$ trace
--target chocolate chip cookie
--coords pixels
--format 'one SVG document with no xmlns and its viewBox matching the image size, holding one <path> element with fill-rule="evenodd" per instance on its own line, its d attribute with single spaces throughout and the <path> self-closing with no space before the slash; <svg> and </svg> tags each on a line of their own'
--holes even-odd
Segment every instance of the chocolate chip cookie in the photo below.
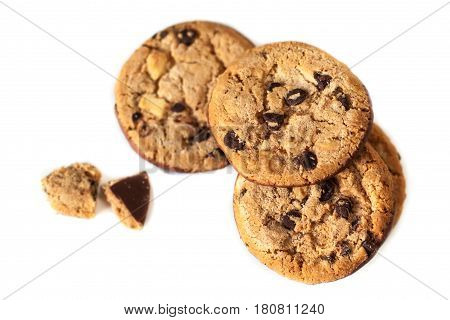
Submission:
<svg viewBox="0 0 450 320">
<path fill-rule="evenodd" d="M 234 193 L 234 213 L 238 229 L 242 239 L 252 254 L 270 268 L 289 278 L 311 284 L 332 281 L 348 276 L 359 268 L 372 257 L 384 239 L 389 230 L 394 211 L 394 205 L 392 195 L 392 178 L 385 164 L 378 154 L 370 145 L 366 145 L 359 156 L 345 169 L 335 176 L 315 185 L 291 188 L 263 186 L 249 181 L 239 175 L 236 182 Z"/>
<path fill-rule="evenodd" d="M 142 172 L 133 176 L 111 181 L 104 185 L 103 189 L 107 200 L 111 205 L 114 211 L 124 225 L 134 229 L 141 229 L 145 223 L 150 201 L 150 185 L 148 176 L 146 172 Z"/>
<path fill-rule="evenodd" d="M 318 48 L 303 43 L 285 42 L 267 45 L 249 50 L 220 76 L 213 91 L 209 107 L 209 121 L 215 138 L 229 160 L 239 173 L 249 180 L 265 185 L 284 186 L 300 186 L 314 184 L 336 174 L 354 157 L 364 143 L 372 122 L 372 112 L 371 103 L 366 89 L 349 68 Z"/>
<path fill-rule="evenodd" d="M 115 91 L 116 103 L 116 113 L 121 127 L 132 147 L 145 159 L 163 168 L 186 172 L 197 172 L 217 169 L 228 165 L 227 160 L 212 136 L 207 121 L 207 106 L 213 86 L 218 75 L 247 49 L 253 47 L 252 43 L 236 31 L 226 26 L 214 23 L 197 21 L 178 24 L 170 27 L 156 34 L 137 49 L 125 64 L 119 76 Z"/>
<path fill-rule="evenodd" d="M 393 178 L 393 194 L 395 206 L 395 214 L 393 224 L 397 222 L 401 214 L 404 201 L 406 197 L 406 183 L 400 159 L 400 155 L 395 147 L 388 137 L 378 125 L 374 124 L 369 135 L 368 141 L 374 148 L 376 150 L 387 166 Z"/>
<path fill-rule="evenodd" d="M 95 216 L 95 212 L 97 196 L 98 186 L 101 175 L 100 171 L 94 166 L 88 163 L 73 163 L 75 164 L 60 168 L 52 172 L 42 180 L 43 189 L 47 196 L 52 207 L 58 212 L 67 215 L 82 218 L 91 218 Z"/>
</svg>

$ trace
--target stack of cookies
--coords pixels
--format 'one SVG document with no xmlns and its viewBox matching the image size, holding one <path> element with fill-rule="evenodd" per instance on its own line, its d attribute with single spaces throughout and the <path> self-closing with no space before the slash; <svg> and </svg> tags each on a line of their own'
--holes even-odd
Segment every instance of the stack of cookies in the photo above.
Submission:
<svg viewBox="0 0 450 320">
<path fill-rule="evenodd" d="M 240 235 L 251 253 L 270 268 L 287 277 L 307 283 L 318 283 L 336 280 L 351 274 L 371 258 L 386 237 L 394 220 L 400 213 L 405 194 L 405 183 L 398 153 L 381 129 L 374 124 L 371 102 L 365 87 L 349 68 L 322 50 L 300 42 L 275 43 L 254 48 L 252 43 L 230 27 L 208 22 L 189 22 L 170 27 L 156 34 L 137 49 L 122 69 L 116 87 L 116 113 L 121 127 L 133 148 L 145 159 L 163 168 L 185 172 L 198 172 L 222 168 L 230 162 L 239 173 L 234 190 L 234 213 Z"/>
</svg>

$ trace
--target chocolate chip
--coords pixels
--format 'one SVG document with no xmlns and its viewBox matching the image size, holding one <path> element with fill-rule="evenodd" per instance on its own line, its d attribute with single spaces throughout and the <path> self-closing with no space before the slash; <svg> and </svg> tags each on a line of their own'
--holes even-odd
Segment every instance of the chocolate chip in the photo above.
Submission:
<svg viewBox="0 0 450 320">
<path fill-rule="evenodd" d="M 158 37 L 160 41 L 161 40 L 165 38 L 168 34 L 168 31 L 164 30 L 160 32 L 153 35 L 152 38 L 153 39 L 157 39 Z"/>
<path fill-rule="evenodd" d="M 300 218 L 301 216 L 300 211 L 296 209 L 295 209 L 288 211 L 286 214 L 287 216 L 296 217 Z"/>
<path fill-rule="evenodd" d="M 133 112 L 132 118 L 133 122 L 135 122 L 142 118 L 142 113 L 140 112 L 135 112 L 134 114 Z"/>
<path fill-rule="evenodd" d="M 327 260 L 331 263 L 333 264 L 336 260 L 336 254 L 337 253 L 333 252 L 328 256 Z"/>
<path fill-rule="evenodd" d="M 337 181 L 333 178 L 331 178 L 319 184 L 320 194 L 319 201 L 321 202 L 325 202 L 329 200 L 330 200 L 334 193 L 336 182 Z"/>
<path fill-rule="evenodd" d="M 344 109 L 347 111 L 350 109 L 351 105 L 351 101 L 349 97 L 343 91 L 341 87 L 337 87 L 334 92 L 334 94 L 339 102 L 343 105 Z"/>
<path fill-rule="evenodd" d="M 161 31 L 159 35 L 161 40 L 165 38 L 168 34 L 168 31 L 164 30 L 162 31 Z"/>
<path fill-rule="evenodd" d="M 207 156 L 216 158 L 217 157 L 225 157 L 225 155 L 223 151 L 219 148 L 215 148 L 215 149 L 207 154 Z"/>
<path fill-rule="evenodd" d="M 341 198 L 337 200 L 335 206 L 335 211 L 339 217 L 341 217 L 345 219 L 348 219 L 353 207 L 353 205 L 352 201 L 348 198 Z"/>
<path fill-rule="evenodd" d="M 210 129 L 207 127 L 203 126 L 198 129 L 196 134 L 191 138 L 191 142 L 194 143 L 196 143 L 204 141 L 208 139 L 211 135 Z"/>
<path fill-rule="evenodd" d="M 185 104 L 178 102 L 180 103 L 174 103 L 176 104 L 172 105 L 171 110 L 172 112 L 176 112 L 178 113 L 184 111 L 186 108 Z"/>
<path fill-rule="evenodd" d="M 321 257 L 322 259 L 327 261 L 332 264 L 336 261 L 336 253 L 334 252 L 330 252 L 332 253 L 328 256 L 323 256 Z"/>
<path fill-rule="evenodd" d="M 376 244 L 376 240 L 371 232 L 368 232 L 366 238 L 362 243 L 362 246 L 365 250 L 367 254 L 367 255 L 371 256 L 376 250 L 377 246 Z"/>
<path fill-rule="evenodd" d="M 225 157 L 225 154 L 222 149 L 218 148 L 215 149 L 215 151 L 220 155 L 218 156 Z"/>
<path fill-rule="evenodd" d="M 263 120 L 267 122 L 269 129 L 274 130 L 279 130 L 283 124 L 285 116 L 282 114 L 280 114 L 268 112 L 263 114 Z"/>
<path fill-rule="evenodd" d="M 285 98 L 285 101 L 288 106 L 292 106 L 297 105 L 301 103 L 307 98 L 308 94 L 308 92 L 302 89 L 298 88 L 296 89 L 294 89 L 288 92 Z"/>
<path fill-rule="evenodd" d="M 198 33 L 196 30 L 192 29 L 183 29 L 177 33 L 177 37 L 179 41 L 187 46 L 189 46 L 194 43 L 194 42 L 198 35 Z"/>
<path fill-rule="evenodd" d="M 343 96 L 338 97 L 339 102 L 341 102 L 341 103 L 344 107 L 347 112 L 350 108 L 351 104 L 349 97 L 347 95 L 343 95 Z"/>
<path fill-rule="evenodd" d="M 228 131 L 224 138 L 224 143 L 228 148 L 236 150 L 236 151 L 244 149 L 245 145 L 245 142 L 240 139 L 236 134 L 234 131 L 230 130 L 231 131 Z"/>
<path fill-rule="evenodd" d="M 151 130 L 150 131 L 150 127 L 143 121 L 142 121 L 138 123 L 138 133 L 140 137 L 145 137 L 149 135 Z"/>
<path fill-rule="evenodd" d="M 288 215 L 283 215 L 281 218 L 281 223 L 283 227 L 289 230 L 293 230 L 294 229 L 296 224 L 295 223 L 294 221 L 290 219 Z"/>
<path fill-rule="evenodd" d="M 310 170 L 314 169 L 317 165 L 318 160 L 316 156 L 313 152 L 309 151 L 305 151 L 300 155 L 296 156 L 293 160 L 296 165 L 301 166 L 306 170 Z"/>
<path fill-rule="evenodd" d="M 314 72 L 313 77 L 314 75 L 314 78 L 317 82 L 317 87 L 319 91 L 323 91 L 329 84 L 332 78 L 331 76 L 317 72 Z"/>
<path fill-rule="evenodd" d="M 277 82 L 274 82 L 270 83 L 267 87 L 267 91 L 272 92 L 274 88 L 279 87 L 283 86 L 282 85 L 282 83 Z"/>
<path fill-rule="evenodd" d="M 343 241 L 339 244 L 340 252 L 341 256 L 347 256 L 351 254 L 352 253 L 352 249 L 347 241 Z"/>
</svg>

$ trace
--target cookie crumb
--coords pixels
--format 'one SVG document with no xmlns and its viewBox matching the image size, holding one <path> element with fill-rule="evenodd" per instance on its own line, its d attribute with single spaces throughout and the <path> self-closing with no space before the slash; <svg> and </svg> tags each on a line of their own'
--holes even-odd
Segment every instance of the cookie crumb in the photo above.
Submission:
<svg viewBox="0 0 450 320">
<path fill-rule="evenodd" d="M 62 167 L 55 170 L 46 177 L 42 179 L 42 184 L 44 192 L 48 195 L 49 202 L 56 211 L 65 215 L 83 218 L 91 218 L 95 216 L 95 211 L 98 186 L 101 175 L 100 171 L 94 166 L 88 163 L 75 163 L 66 167 Z"/>
</svg>

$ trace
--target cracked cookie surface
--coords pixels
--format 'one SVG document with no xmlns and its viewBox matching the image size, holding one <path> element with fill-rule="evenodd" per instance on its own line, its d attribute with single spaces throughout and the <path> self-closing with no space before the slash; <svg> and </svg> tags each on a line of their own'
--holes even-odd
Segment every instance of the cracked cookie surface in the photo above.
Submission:
<svg viewBox="0 0 450 320">
<path fill-rule="evenodd" d="M 213 91 L 209 107 L 209 121 L 214 136 L 229 160 L 239 173 L 249 180 L 265 185 L 284 186 L 300 186 L 313 184 L 323 180 L 339 172 L 357 153 L 365 141 L 372 122 L 372 111 L 370 99 L 364 86 L 346 66 L 321 50 L 306 44 L 294 42 L 286 42 L 267 45 L 249 50 L 220 76 Z"/>
<path fill-rule="evenodd" d="M 234 214 L 239 233 L 250 252 L 268 267 L 289 278 L 311 284 L 332 281 L 348 276 L 359 268 L 374 255 L 389 230 L 394 211 L 392 192 L 392 178 L 385 164 L 375 150 L 368 143 L 357 158 L 350 163 L 348 167 L 335 176 L 316 185 L 292 188 L 263 186 L 252 182 L 239 175 L 236 181 L 234 193 Z"/>
<path fill-rule="evenodd" d="M 406 182 L 401 163 L 401 158 L 395 146 L 381 128 L 377 124 L 373 124 L 368 140 L 386 164 L 392 176 L 393 184 L 393 194 L 395 206 L 395 215 L 393 221 L 393 225 L 395 225 L 400 217 L 403 208 L 403 204 L 406 198 Z"/>
<path fill-rule="evenodd" d="M 226 26 L 214 23 L 197 21 L 174 25 L 156 34 L 133 53 L 122 69 L 115 88 L 116 104 L 116 114 L 122 129 L 133 148 L 145 159 L 163 168 L 186 172 L 194 172 L 218 169 L 227 165 L 228 161 L 216 143 L 210 132 L 206 117 L 207 107 L 212 88 L 218 76 L 224 71 L 226 67 L 247 49 L 253 47 L 252 43 L 236 31 Z"/>
</svg>

